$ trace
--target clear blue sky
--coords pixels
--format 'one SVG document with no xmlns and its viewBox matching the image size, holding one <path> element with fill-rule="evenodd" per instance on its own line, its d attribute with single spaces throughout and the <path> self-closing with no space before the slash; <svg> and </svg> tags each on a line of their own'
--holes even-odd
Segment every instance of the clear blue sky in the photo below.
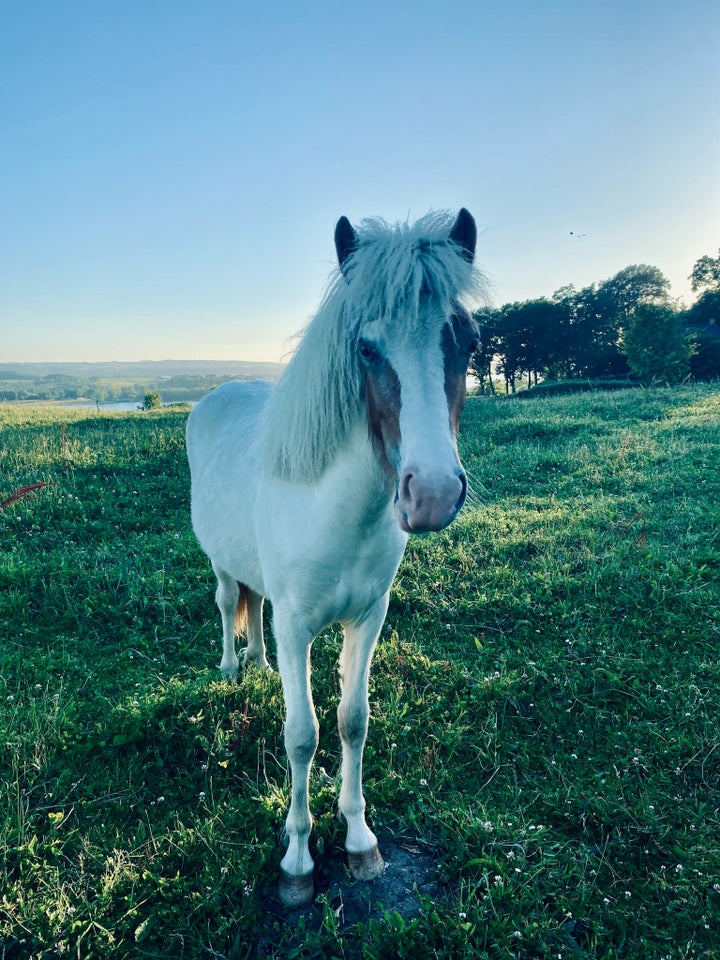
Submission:
<svg viewBox="0 0 720 960">
<path fill-rule="evenodd" d="M 6 360 L 278 359 L 315 309 L 334 259 L 332 236 L 337 216 L 412 219 L 432 208 L 470 208 L 482 229 L 477 256 L 494 284 L 494 303 L 546 295 L 569 282 L 581 287 L 636 262 L 656 265 L 671 279 L 674 295 L 691 299 L 687 278 L 697 258 L 720 247 L 720 3 L 716 0 L 566 0 L 439 0 L 193 1 L 183 0 L 11 0 L 3 5 L 0 29 L 0 358 Z"/>
</svg>

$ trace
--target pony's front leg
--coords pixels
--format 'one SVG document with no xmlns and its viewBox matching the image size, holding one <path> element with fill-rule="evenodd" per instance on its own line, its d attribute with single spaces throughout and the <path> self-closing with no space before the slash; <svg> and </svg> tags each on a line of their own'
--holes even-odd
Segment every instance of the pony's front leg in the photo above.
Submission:
<svg viewBox="0 0 720 960">
<path fill-rule="evenodd" d="M 278 890 L 280 900 L 286 906 L 295 907 L 311 902 L 313 895 L 313 864 L 308 845 L 312 822 L 309 806 L 309 771 L 319 740 L 319 728 L 314 709 L 310 684 L 310 653 L 313 637 L 307 630 L 297 629 L 288 614 L 275 609 L 274 620 L 278 661 L 286 704 L 285 745 L 291 769 L 291 801 L 285 828 L 289 847 L 281 862 L 280 878 Z"/>
<path fill-rule="evenodd" d="M 350 870 L 355 879 L 372 880 L 382 875 L 384 862 L 378 848 L 377 838 L 367 825 L 365 819 L 365 802 L 362 789 L 362 760 L 369 719 L 368 686 L 371 661 L 375 646 L 387 612 L 388 598 L 387 594 L 370 609 L 362 622 L 344 624 L 345 637 L 341 659 L 342 695 L 338 710 L 338 725 L 342 743 L 342 781 L 339 802 L 339 809 L 347 824 L 346 848 Z"/>
</svg>

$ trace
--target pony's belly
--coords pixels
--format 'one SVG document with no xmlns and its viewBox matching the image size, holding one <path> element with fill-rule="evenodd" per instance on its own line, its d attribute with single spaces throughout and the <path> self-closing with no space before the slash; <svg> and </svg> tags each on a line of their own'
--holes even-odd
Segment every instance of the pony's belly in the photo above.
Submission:
<svg viewBox="0 0 720 960">
<path fill-rule="evenodd" d="M 264 595 L 264 587 L 257 546 L 255 520 L 251 509 L 253 492 L 251 483 L 238 483 L 231 486 L 210 483 L 193 489 L 192 508 L 192 523 L 197 540 L 214 565 L 259 594 Z"/>
<path fill-rule="evenodd" d="M 265 595 L 265 590 L 255 537 L 254 526 L 243 513 L 230 509 L 222 522 L 217 522 L 215 516 L 198 509 L 193 509 L 193 528 L 199 543 L 213 564 L 260 595 Z"/>
<path fill-rule="evenodd" d="M 217 551 L 212 560 L 217 564 L 238 582 L 245 585 L 261 596 L 267 596 L 266 586 L 262 574 L 256 551 L 249 549 L 243 549 L 234 544 L 232 549 Z"/>
</svg>

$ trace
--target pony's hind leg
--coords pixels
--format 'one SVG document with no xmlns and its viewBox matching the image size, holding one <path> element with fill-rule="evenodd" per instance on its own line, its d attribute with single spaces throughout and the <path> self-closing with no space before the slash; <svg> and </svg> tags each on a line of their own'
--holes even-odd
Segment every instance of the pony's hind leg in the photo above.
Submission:
<svg viewBox="0 0 720 960">
<path fill-rule="evenodd" d="M 221 615 L 223 634 L 223 652 L 220 668 L 224 675 L 229 679 L 235 679 L 239 668 L 239 661 L 235 648 L 235 636 L 236 630 L 239 625 L 238 620 L 244 623 L 247 607 L 247 588 L 240 584 L 231 576 L 213 564 L 218 583 L 215 598 Z"/>
<path fill-rule="evenodd" d="M 247 597 L 247 646 L 243 654 L 243 664 L 255 663 L 257 666 L 270 669 L 267 659 L 263 631 L 263 608 L 264 598 L 246 587 Z"/>
<path fill-rule="evenodd" d="M 220 669 L 228 679 L 236 679 L 240 662 L 236 652 L 235 636 L 243 632 L 247 633 L 248 644 L 243 653 L 243 665 L 253 662 L 261 667 L 268 668 L 263 632 L 263 608 L 264 598 L 235 579 L 220 568 L 213 565 L 217 578 L 216 602 L 221 614 L 223 633 L 223 653 Z"/>
<path fill-rule="evenodd" d="M 388 599 L 386 594 L 369 612 L 363 620 L 356 624 L 344 624 L 345 637 L 341 659 L 342 695 L 338 710 L 338 726 L 342 743 L 342 780 L 339 801 L 339 809 L 347 824 L 346 850 L 351 874 L 358 880 L 372 880 L 381 875 L 384 869 L 384 862 L 378 848 L 377 838 L 367 825 L 365 818 L 365 802 L 362 789 L 362 760 L 369 719 L 368 688 L 370 667 L 373 653 L 387 611 Z"/>
</svg>

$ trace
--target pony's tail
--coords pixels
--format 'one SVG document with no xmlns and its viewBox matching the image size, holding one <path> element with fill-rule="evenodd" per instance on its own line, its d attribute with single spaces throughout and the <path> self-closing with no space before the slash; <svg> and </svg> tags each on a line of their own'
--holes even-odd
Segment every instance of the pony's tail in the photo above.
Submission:
<svg viewBox="0 0 720 960">
<path fill-rule="evenodd" d="M 238 581 L 239 594 L 235 614 L 235 631 L 236 635 L 246 634 L 248 622 L 248 603 L 249 591 L 247 586 Z"/>
</svg>

